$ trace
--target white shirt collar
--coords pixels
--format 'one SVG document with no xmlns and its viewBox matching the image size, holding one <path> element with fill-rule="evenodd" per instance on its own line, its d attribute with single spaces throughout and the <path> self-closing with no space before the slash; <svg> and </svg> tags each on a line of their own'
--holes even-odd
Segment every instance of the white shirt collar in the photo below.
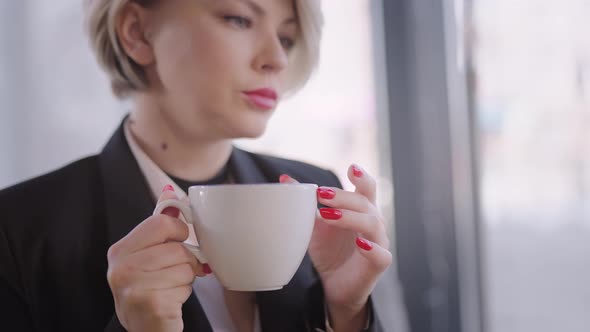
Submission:
<svg viewBox="0 0 590 332">
<path fill-rule="evenodd" d="M 183 200 L 187 199 L 187 193 L 174 183 L 167 174 L 158 167 L 155 163 L 139 146 L 129 128 L 129 120 L 127 119 L 124 124 L 124 135 L 133 155 L 135 158 L 145 178 L 155 201 L 158 199 L 164 186 L 169 184 L 173 186 L 176 193 L 179 199 Z"/>
</svg>

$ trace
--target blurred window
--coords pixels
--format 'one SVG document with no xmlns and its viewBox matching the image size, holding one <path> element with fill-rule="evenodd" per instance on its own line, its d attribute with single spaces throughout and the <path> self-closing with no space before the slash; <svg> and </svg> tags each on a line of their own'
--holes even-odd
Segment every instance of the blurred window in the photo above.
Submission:
<svg viewBox="0 0 590 332">
<path fill-rule="evenodd" d="M 580 332 L 590 331 L 590 177 L 590 25 L 590 2 L 583 0 L 550 1 L 546 0 L 474 0 L 472 21 L 474 30 L 473 53 L 475 69 L 475 103 L 477 114 L 480 145 L 481 202 L 483 210 L 484 271 L 490 332 L 555 331 Z"/>
</svg>

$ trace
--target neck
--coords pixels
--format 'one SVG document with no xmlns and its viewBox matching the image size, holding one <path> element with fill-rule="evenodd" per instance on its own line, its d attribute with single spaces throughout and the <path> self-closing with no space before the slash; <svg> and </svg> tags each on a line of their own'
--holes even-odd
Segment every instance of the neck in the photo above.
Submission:
<svg viewBox="0 0 590 332">
<path fill-rule="evenodd" d="M 178 124 L 158 106 L 157 102 L 146 97 L 136 97 L 135 105 L 130 118 L 130 130 L 138 144 L 147 155 L 165 172 L 179 178 L 191 181 L 204 181 L 216 175 L 227 162 L 231 154 L 232 148 L 231 140 L 208 139 L 201 136 L 182 131 L 183 126 Z"/>
</svg>

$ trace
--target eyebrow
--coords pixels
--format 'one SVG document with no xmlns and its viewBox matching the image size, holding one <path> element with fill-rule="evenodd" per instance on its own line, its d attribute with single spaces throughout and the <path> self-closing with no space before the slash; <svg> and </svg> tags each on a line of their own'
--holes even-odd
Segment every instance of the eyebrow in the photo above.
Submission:
<svg viewBox="0 0 590 332">
<path fill-rule="evenodd" d="M 253 1 L 251 0 L 237 0 L 247 5 L 255 14 L 259 16 L 263 16 L 267 14 L 266 13 L 262 7 Z M 292 17 L 287 19 L 281 24 L 283 25 L 287 25 L 296 24 L 298 20 L 294 17 Z"/>
</svg>

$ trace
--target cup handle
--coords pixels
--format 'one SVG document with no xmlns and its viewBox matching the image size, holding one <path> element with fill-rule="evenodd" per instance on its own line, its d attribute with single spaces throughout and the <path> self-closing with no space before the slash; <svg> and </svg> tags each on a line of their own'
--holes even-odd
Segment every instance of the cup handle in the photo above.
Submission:
<svg viewBox="0 0 590 332">
<path fill-rule="evenodd" d="M 153 215 L 157 215 L 162 213 L 166 208 L 170 207 L 174 207 L 178 209 L 183 215 L 185 220 L 189 227 L 194 225 L 193 215 L 192 214 L 191 207 L 186 203 L 176 199 L 169 199 L 161 202 L 156 206 Z M 200 245 L 192 245 L 187 243 L 183 243 L 184 246 L 195 255 L 201 264 L 209 263 L 208 262 L 201 250 Z M 198 237 L 197 240 L 198 243 Z"/>
</svg>

